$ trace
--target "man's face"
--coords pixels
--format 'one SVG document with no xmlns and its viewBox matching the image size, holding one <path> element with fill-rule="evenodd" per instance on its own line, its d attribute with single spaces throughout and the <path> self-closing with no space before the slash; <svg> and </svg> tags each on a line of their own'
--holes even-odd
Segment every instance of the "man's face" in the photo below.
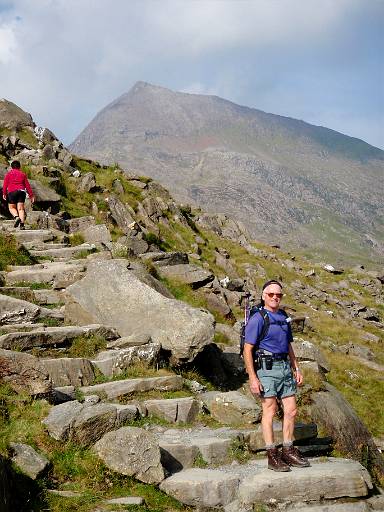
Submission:
<svg viewBox="0 0 384 512">
<path fill-rule="evenodd" d="M 266 287 L 262 295 L 265 305 L 264 307 L 268 310 L 274 312 L 278 310 L 280 305 L 282 294 L 282 289 L 278 284 L 274 283 Z"/>
</svg>

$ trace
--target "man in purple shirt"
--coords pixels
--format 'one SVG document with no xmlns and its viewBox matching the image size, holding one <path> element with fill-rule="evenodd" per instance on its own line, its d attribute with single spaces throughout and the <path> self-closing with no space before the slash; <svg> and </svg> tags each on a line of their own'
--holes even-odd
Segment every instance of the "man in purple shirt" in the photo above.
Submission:
<svg viewBox="0 0 384 512">
<path fill-rule="evenodd" d="M 277 281 L 273 280 L 265 283 L 262 289 L 262 300 L 263 308 L 269 318 L 269 329 L 257 348 L 259 338 L 265 321 L 261 314 L 254 314 L 249 320 L 245 329 L 244 359 L 249 378 L 250 391 L 261 399 L 262 407 L 262 429 L 268 457 L 268 468 L 277 471 L 290 471 L 290 466 L 301 467 L 306 467 L 310 464 L 293 445 L 294 435 L 294 424 L 297 411 L 296 402 L 296 385 L 302 385 L 303 381 L 291 343 L 293 338 L 289 322 L 286 315 L 279 309 L 282 296 L 282 285 Z M 277 399 L 281 400 L 284 412 L 283 425 L 283 446 L 281 452 L 276 446 L 273 429 L 273 419 L 278 409 Z M 255 369 L 255 358 L 259 363 Z"/>
</svg>

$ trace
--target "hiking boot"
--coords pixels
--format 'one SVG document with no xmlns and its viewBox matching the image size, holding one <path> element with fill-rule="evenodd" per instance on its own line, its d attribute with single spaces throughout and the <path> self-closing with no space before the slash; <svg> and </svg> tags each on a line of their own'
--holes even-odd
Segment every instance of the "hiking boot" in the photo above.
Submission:
<svg viewBox="0 0 384 512">
<path fill-rule="evenodd" d="M 274 471 L 283 472 L 287 472 L 291 471 L 290 467 L 281 459 L 281 455 L 278 449 L 279 448 L 269 448 L 271 449 L 267 449 L 268 463 L 268 469 L 270 469 Z"/>
<path fill-rule="evenodd" d="M 25 226 L 23 222 L 22 224 L 20 221 L 20 228 L 18 229 L 23 230 L 25 230 Z"/>
<path fill-rule="evenodd" d="M 14 226 L 16 229 L 19 225 L 21 221 L 19 217 L 17 216 L 15 218 L 14 216 L 15 223 L 14 221 Z"/>
<path fill-rule="evenodd" d="M 293 446 L 285 447 L 283 445 L 281 456 L 282 460 L 287 464 L 294 467 L 309 467 L 310 465 L 309 460 L 303 457 L 297 448 Z"/>
</svg>

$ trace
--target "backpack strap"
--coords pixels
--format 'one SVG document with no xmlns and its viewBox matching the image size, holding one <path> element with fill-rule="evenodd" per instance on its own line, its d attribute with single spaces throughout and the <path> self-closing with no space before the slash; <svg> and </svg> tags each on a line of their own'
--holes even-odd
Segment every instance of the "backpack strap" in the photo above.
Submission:
<svg viewBox="0 0 384 512">
<path fill-rule="evenodd" d="M 266 336 L 268 332 L 270 324 L 270 321 L 268 313 L 264 308 L 260 308 L 259 310 L 258 308 L 258 312 L 261 316 L 263 320 L 263 326 L 261 331 L 256 341 L 255 346 L 255 350 L 259 350 L 260 343 Z"/>
</svg>

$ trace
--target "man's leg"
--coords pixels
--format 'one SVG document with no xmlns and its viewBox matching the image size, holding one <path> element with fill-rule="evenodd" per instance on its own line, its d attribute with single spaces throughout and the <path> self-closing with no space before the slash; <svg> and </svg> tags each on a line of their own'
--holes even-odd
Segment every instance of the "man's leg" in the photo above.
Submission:
<svg viewBox="0 0 384 512">
<path fill-rule="evenodd" d="M 270 397 L 261 399 L 262 405 L 262 422 L 261 420 L 263 436 L 266 446 L 274 445 L 273 420 L 274 417 L 277 411 L 277 404 L 276 397 Z"/>
<path fill-rule="evenodd" d="M 283 443 L 289 443 L 293 442 L 294 437 L 294 433 L 295 419 L 297 412 L 296 399 L 295 395 L 282 398 L 283 409 L 284 413 L 283 426 Z"/>
<path fill-rule="evenodd" d="M 18 212 L 16 204 L 12 203 L 8 203 L 8 207 L 9 211 L 14 218 L 18 217 Z"/>
<path fill-rule="evenodd" d="M 25 206 L 23 202 L 19 202 L 18 204 L 17 202 L 17 210 L 19 218 L 20 218 L 21 224 L 24 224 L 26 216 L 25 211 Z"/>
<path fill-rule="evenodd" d="M 283 429 L 283 446 L 281 456 L 283 461 L 290 466 L 299 467 L 306 467 L 310 466 L 309 462 L 306 458 L 302 456 L 297 448 L 293 446 L 294 434 L 295 418 L 297 413 L 296 400 L 295 395 L 282 398 L 283 410 L 284 410 Z"/>
<path fill-rule="evenodd" d="M 268 468 L 275 471 L 283 472 L 290 471 L 289 466 L 281 460 L 280 452 L 274 441 L 273 423 L 273 419 L 277 411 L 277 402 L 276 397 L 262 398 L 262 428 L 268 459 Z"/>
</svg>

